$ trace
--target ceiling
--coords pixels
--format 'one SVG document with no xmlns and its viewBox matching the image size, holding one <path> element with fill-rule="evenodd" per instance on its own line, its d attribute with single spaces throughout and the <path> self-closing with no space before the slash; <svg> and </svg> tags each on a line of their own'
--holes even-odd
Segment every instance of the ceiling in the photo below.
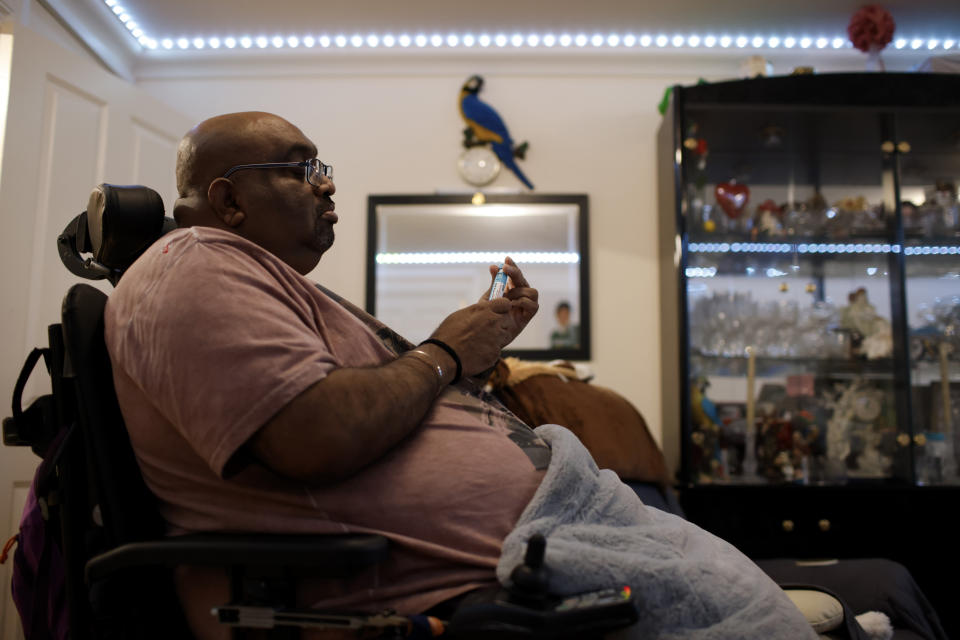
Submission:
<svg viewBox="0 0 960 640">
<path fill-rule="evenodd" d="M 507 37 L 505 50 L 531 49 L 526 45 L 529 34 L 582 35 L 588 49 L 606 49 L 609 34 L 621 38 L 619 49 L 641 48 L 641 36 L 648 36 L 645 46 L 661 35 L 666 49 L 690 49 L 689 40 L 678 46 L 673 39 L 682 36 L 744 36 L 761 44 L 747 44 L 745 48 L 772 54 L 766 42 L 771 38 L 825 38 L 826 48 L 848 47 L 846 28 L 852 15 L 862 6 L 863 0 L 621 0 L 486 0 L 482 3 L 457 0 L 123 0 L 36 0 L 79 38 L 107 67 L 132 80 L 152 64 L 244 58 L 281 48 L 302 57 L 326 47 L 346 53 L 373 49 L 366 44 L 368 36 L 378 36 L 385 50 L 384 35 L 426 36 L 424 50 L 445 51 L 450 33 L 463 38 L 464 34 Z M 940 41 L 938 54 L 960 52 L 960 0 L 894 0 L 884 4 L 896 21 L 896 38 L 918 39 L 914 54 L 924 53 L 931 38 Z M 889 46 L 885 55 L 911 53 L 908 45 L 900 52 Z M 239 45 L 244 35 L 261 44 Z M 943 51 L 943 42 L 949 43 L 950 51 Z M 297 46 L 288 45 L 292 36 Z M 738 47 L 729 44 L 731 54 Z"/>
<path fill-rule="evenodd" d="M 482 3 L 457 0 L 299 0 L 118 0 L 152 38 L 251 34 L 280 35 L 317 33 L 426 32 L 534 31 L 638 32 L 723 32 L 767 35 L 779 32 L 842 35 L 852 14 L 865 3 L 861 0 L 806 0 L 802 2 L 781 0 L 657 0 L 486 0 Z M 960 3 L 955 0 L 898 0 L 884 4 L 897 21 L 898 31 L 915 37 L 960 36 Z"/>
</svg>

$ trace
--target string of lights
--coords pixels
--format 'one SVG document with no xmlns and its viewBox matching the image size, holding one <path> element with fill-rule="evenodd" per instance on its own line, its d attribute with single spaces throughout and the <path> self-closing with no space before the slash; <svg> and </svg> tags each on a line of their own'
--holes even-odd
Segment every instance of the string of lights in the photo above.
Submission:
<svg viewBox="0 0 960 640">
<path fill-rule="evenodd" d="M 901 246 L 897 244 L 863 243 L 781 243 L 721 242 L 699 243 L 695 242 L 688 245 L 688 250 L 692 253 L 791 253 L 795 251 L 801 254 L 878 254 L 901 253 Z M 904 255 L 960 255 L 960 245 L 932 246 L 910 246 L 903 248 Z"/>
<path fill-rule="evenodd" d="M 414 33 L 285 35 L 234 35 L 203 37 L 151 37 L 118 0 L 102 0 L 142 47 L 151 50 L 281 49 L 311 48 L 330 49 L 449 49 L 454 48 L 505 49 L 552 49 L 586 48 L 601 49 L 665 48 L 684 49 L 710 48 L 731 49 L 853 49 L 848 38 L 839 36 L 777 35 L 677 34 L 587 33 L 511 33 L 462 33 L 434 34 Z M 898 38 L 892 43 L 895 49 L 951 50 L 958 47 L 960 38 Z"/>
<path fill-rule="evenodd" d="M 456 264 L 488 264 L 502 262 L 504 256 L 509 256 L 520 264 L 576 264 L 581 260 L 578 252 L 516 252 L 504 251 L 502 252 L 431 252 L 409 253 L 378 253 L 375 258 L 376 263 L 382 265 Z"/>
<path fill-rule="evenodd" d="M 899 253 L 901 248 L 896 244 L 862 243 L 771 243 L 735 242 L 731 243 L 723 242 L 709 242 L 707 243 L 689 243 L 688 250 L 692 253 L 791 253 L 795 251 L 802 254 L 868 253 L 870 254 Z"/>
</svg>

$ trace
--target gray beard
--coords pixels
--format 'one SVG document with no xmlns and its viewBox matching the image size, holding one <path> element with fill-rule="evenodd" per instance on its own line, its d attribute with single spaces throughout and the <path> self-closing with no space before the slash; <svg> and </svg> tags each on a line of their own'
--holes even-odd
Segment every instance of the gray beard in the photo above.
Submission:
<svg viewBox="0 0 960 640">
<path fill-rule="evenodd" d="M 323 252 L 329 249 L 335 241 L 335 235 L 333 225 L 318 217 L 315 226 L 315 238 L 317 247 Z"/>
</svg>

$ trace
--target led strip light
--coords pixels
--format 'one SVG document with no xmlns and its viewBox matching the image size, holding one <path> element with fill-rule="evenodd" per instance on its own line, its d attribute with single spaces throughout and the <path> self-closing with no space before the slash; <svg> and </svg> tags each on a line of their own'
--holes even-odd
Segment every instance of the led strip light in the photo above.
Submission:
<svg viewBox="0 0 960 640">
<path fill-rule="evenodd" d="M 795 251 L 801 254 L 897 254 L 901 252 L 901 245 L 895 244 L 859 243 L 803 243 L 795 245 L 787 243 L 724 243 L 689 243 L 688 248 L 691 253 L 761 253 L 786 254 Z M 914 246 L 902 248 L 904 256 L 919 255 L 960 255 L 960 246 L 952 245 L 944 246 Z M 709 278 L 716 277 L 718 272 L 717 267 L 687 267 L 684 272 L 688 278 Z M 764 272 L 767 277 L 779 277 L 789 274 L 771 267 Z M 872 267 L 867 269 L 869 275 L 874 275 L 878 268 Z M 749 266 L 746 270 L 750 276 L 756 271 Z"/>
<path fill-rule="evenodd" d="M 925 246 L 921 247 L 907 247 L 903 250 L 905 255 L 955 255 L 960 254 L 960 247 L 956 246 Z"/>
<path fill-rule="evenodd" d="M 718 271 L 716 267 L 687 267 L 685 270 L 685 274 L 687 278 L 704 278 L 715 277 Z"/>
<path fill-rule="evenodd" d="M 714 35 L 619 34 L 550 33 L 542 34 L 498 33 L 400 34 L 306 35 L 272 36 L 256 35 L 199 37 L 155 38 L 148 35 L 118 0 L 103 0 L 132 36 L 144 47 L 151 50 L 254 49 L 285 49 L 305 48 L 362 49 L 395 48 L 406 49 L 465 48 L 497 49 L 512 48 L 624 48 L 667 48 L 778 49 L 852 49 L 852 44 L 844 37 Z M 892 43 L 895 49 L 951 50 L 958 47 L 958 38 L 899 38 Z"/>
<path fill-rule="evenodd" d="M 801 254 L 849 254 L 858 253 L 877 254 L 900 253 L 901 249 L 900 245 L 896 244 L 864 243 L 802 243 L 796 244 L 788 243 L 714 242 L 698 243 L 694 242 L 688 245 L 688 250 L 692 253 L 791 253 L 795 251 Z M 960 247 L 942 247 L 944 253 L 956 253 L 960 251 Z"/>
<path fill-rule="evenodd" d="M 574 252 L 424 252 L 420 253 L 378 253 L 375 258 L 377 264 L 382 265 L 460 264 L 488 264 L 502 262 L 504 256 L 509 256 L 521 264 L 575 264 L 579 262 L 580 258 L 579 254 Z"/>
</svg>

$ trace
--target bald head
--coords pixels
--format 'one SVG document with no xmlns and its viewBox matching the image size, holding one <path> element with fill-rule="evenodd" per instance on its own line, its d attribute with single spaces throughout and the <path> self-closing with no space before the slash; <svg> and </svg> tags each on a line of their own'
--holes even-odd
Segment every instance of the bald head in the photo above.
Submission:
<svg viewBox="0 0 960 640">
<path fill-rule="evenodd" d="M 174 206 L 174 217 L 180 227 L 200 226 L 216 228 L 234 233 L 262 247 L 302 274 L 308 273 L 334 241 L 333 225 L 339 220 L 331 197 L 336 191 L 332 178 L 318 172 L 309 173 L 317 156 L 317 147 L 302 131 L 286 120 L 275 115 L 261 112 L 245 112 L 222 115 L 205 120 L 188 132 L 179 145 L 176 171 L 179 196 Z M 235 168 L 228 178 L 223 175 Z"/>
<path fill-rule="evenodd" d="M 185 135 L 178 147 L 176 170 L 178 199 L 174 207 L 174 215 L 180 227 L 196 224 L 213 224 L 207 193 L 209 185 L 234 165 L 276 161 L 289 152 L 287 148 L 292 132 L 303 138 L 302 132 L 284 118 L 265 112 L 239 112 L 212 117 L 198 124 Z"/>
</svg>

